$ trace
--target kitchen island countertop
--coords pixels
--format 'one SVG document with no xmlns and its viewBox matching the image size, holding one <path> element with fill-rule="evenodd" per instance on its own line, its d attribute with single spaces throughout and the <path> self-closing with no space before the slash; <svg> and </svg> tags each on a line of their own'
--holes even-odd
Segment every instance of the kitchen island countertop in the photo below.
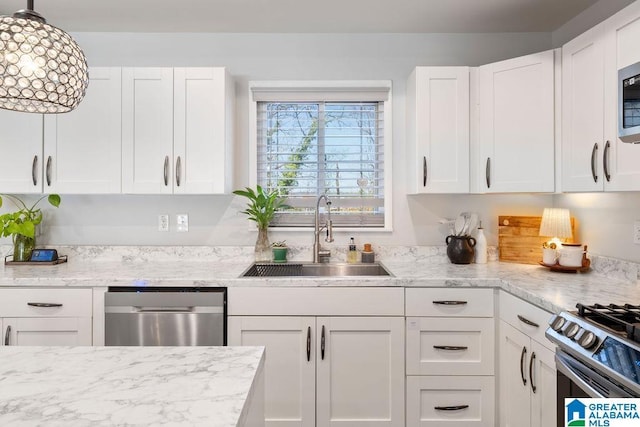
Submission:
<svg viewBox="0 0 640 427">
<path fill-rule="evenodd" d="M 95 426 L 156 425 L 197 426 L 202 425 L 224 427 L 243 426 L 253 401 L 261 401 L 264 355 L 264 347 L 0 347 L 0 425 Z"/>
</svg>

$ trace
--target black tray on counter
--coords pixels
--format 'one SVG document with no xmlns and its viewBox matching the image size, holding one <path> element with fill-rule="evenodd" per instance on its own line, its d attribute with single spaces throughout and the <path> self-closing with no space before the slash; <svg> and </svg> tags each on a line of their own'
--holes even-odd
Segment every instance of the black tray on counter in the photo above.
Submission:
<svg viewBox="0 0 640 427">
<path fill-rule="evenodd" d="M 4 265 L 55 265 L 63 263 L 66 263 L 68 259 L 67 255 L 60 255 L 56 260 L 52 261 L 13 261 L 13 255 L 6 255 L 4 261 Z"/>
</svg>

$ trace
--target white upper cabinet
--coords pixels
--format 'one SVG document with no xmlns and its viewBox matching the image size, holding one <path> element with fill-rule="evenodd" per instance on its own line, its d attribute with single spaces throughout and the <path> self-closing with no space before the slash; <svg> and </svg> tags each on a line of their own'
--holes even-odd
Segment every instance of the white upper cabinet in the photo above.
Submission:
<svg viewBox="0 0 640 427">
<path fill-rule="evenodd" d="M 123 68 L 123 125 L 122 186 L 124 193 L 152 194 L 206 194 L 223 193 L 230 188 L 230 167 L 232 136 L 232 100 L 233 86 L 224 68 Z"/>
<path fill-rule="evenodd" d="M 73 111 L 65 114 L 45 114 L 44 151 L 44 191 L 69 194 L 76 193 L 90 194 L 103 193 L 121 193 L 121 67 L 112 68 L 90 68 L 90 83 L 85 97 L 81 104 Z"/>
<path fill-rule="evenodd" d="M 469 67 L 416 67 L 408 79 L 407 88 L 407 137 L 410 162 L 408 193 L 469 193 Z"/>
<path fill-rule="evenodd" d="M 618 104 L 618 70 L 640 61 L 640 52 L 637 48 L 637 41 L 640 37 L 640 3 L 636 2 L 604 22 L 584 33 L 563 46 L 562 173 L 562 190 L 566 192 L 597 191 L 640 191 L 640 146 L 621 142 L 617 136 Z"/>
<path fill-rule="evenodd" d="M 604 180 L 602 164 L 602 154 L 605 148 L 604 133 L 604 51 L 602 33 L 602 25 L 595 27 L 563 46 L 562 51 L 563 62 L 562 73 L 562 190 L 567 192 L 576 191 L 595 191 L 602 190 Z"/>
<path fill-rule="evenodd" d="M 0 162 L 0 192 L 5 193 L 42 193 L 42 172 L 43 154 L 42 150 L 43 116 L 38 114 L 0 110 Z"/>
<path fill-rule="evenodd" d="M 122 68 L 122 109 L 122 141 L 123 145 L 122 164 L 122 189 L 124 193 L 173 193 L 173 68 Z"/>
<path fill-rule="evenodd" d="M 554 170 L 554 113 L 555 109 L 554 88 L 554 51 L 547 51 L 486 65 L 479 67 L 479 176 L 480 180 L 479 191 L 484 192 L 553 192 L 555 187 Z"/>
</svg>

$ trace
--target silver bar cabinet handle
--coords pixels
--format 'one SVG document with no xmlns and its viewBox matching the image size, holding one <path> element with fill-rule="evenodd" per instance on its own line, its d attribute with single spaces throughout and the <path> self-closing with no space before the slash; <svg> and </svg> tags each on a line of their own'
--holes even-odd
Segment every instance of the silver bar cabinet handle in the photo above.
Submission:
<svg viewBox="0 0 640 427">
<path fill-rule="evenodd" d="M 4 344 L 5 346 L 9 346 L 10 344 L 10 337 L 11 327 L 9 324 L 6 329 L 5 339 L 4 340 Z"/>
<path fill-rule="evenodd" d="M 487 188 L 490 188 L 491 184 L 490 174 L 491 168 L 491 161 L 489 156 L 486 161 L 485 174 L 485 176 Z"/>
<path fill-rule="evenodd" d="M 427 167 L 427 160 L 425 155 L 423 158 L 423 187 L 426 187 L 427 181 L 427 176 L 428 172 Z"/>
<path fill-rule="evenodd" d="M 36 155 L 35 154 L 33 159 L 32 166 L 32 181 L 34 186 L 38 185 L 37 184 L 37 172 L 38 160 L 38 156 Z"/>
<path fill-rule="evenodd" d="M 526 387 L 527 382 L 525 376 L 524 369 L 525 360 L 527 351 L 525 346 L 522 349 L 520 364 L 521 378 L 523 383 Z"/>
<path fill-rule="evenodd" d="M 596 158 L 598 147 L 598 143 L 595 143 L 592 149 L 591 160 L 591 170 L 593 179 L 596 184 L 598 181 L 598 176 L 596 173 Z"/>
<path fill-rule="evenodd" d="M 522 322 L 526 324 L 537 328 L 540 325 L 528 319 L 521 315 L 517 315 L 517 318 Z"/>
<path fill-rule="evenodd" d="M 607 140 L 605 145 L 603 157 L 603 167 L 605 178 L 607 182 L 610 182 L 611 178 L 611 176 L 609 170 L 609 158 L 610 148 L 611 146 L 610 141 Z"/>
<path fill-rule="evenodd" d="M 64 305 L 61 303 L 47 303 L 31 302 L 27 302 L 27 305 L 30 306 L 36 307 L 47 308 L 61 307 Z"/>
<path fill-rule="evenodd" d="M 536 393 L 537 388 L 534 382 L 533 372 L 533 368 L 535 361 L 536 355 L 533 351 L 530 359 L 529 370 L 530 385 L 533 393 Z"/>
<path fill-rule="evenodd" d="M 46 166 L 46 176 L 47 186 L 50 186 L 51 184 L 51 169 L 52 157 L 50 156 L 48 156 Z"/>
<path fill-rule="evenodd" d="M 176 178 L 176 183 L 178 187 L 181 185 L 181 158 L 182 157 L 178 156 L 176 162 L 176 174 L 175 172 Z"/>
<path fill-rule="evenodd" d="M 164 165 L 164 185 L 167 186 L 168 186 L 168 182 L 169 176 L 168 177 L 169 160 L 168 156 L 165 156 Z"/>
</svg>

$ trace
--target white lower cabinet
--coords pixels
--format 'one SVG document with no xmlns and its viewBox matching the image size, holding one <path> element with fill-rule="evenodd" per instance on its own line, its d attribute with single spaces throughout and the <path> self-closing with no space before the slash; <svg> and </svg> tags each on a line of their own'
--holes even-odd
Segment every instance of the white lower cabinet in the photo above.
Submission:
<svg viewBox="0 0 640 427">
<path fill-rule="evenodd" d="M 18 345 L 73 346 L 92 345 L 92 289 L 0 289 L 0 325 L 2 329 L 2 345 Z"/>
<path fill-rule="evenodd" d="M 500 304 L 501 310 L 501 319 L 499 327 L 500 427 L 544 427 L 556 425 L 556 372 L 554 356 L 551 343 L 542 343 L 533 338 L 543 331 L 550 314 L 502 291 Z M 508 322 L 512 317 L 508 314 L 520 311 L 529 313 L 519 315 L 518 321 Z M 507 313 L 502 312 L 502 308 L 507 308 Z"/>
<path fill-rule="evenodd" d="M 265 417 L 267 426 L 359 426 L 404 426 L 404 345 L 403 288 L 378 288 L 374 289 L 358 288 L 329 289 L 323 288 L 275 288 L 267 289 L 229 288 L 228 345 L 261 345 L 266 347 L 265 380 Z M 264 304 L 266 293 L 272 293 L 272 305 Z M 299 315 L 303 311 L 314 315 L 308 316 Z M 352 316 L 345 313 L 347 308 L 351 311 Z"/>
<path fill-rule="evenodd" d="M 494 426 L 495 386 L 493 376 L 448 376 L 407 376 L 407 426 L 434 427 L 454 426 L 458 427 L 475 426 Z"/>
<path fill-rule="evenodd" d="M 494 293 L 493 289 L 406 288 L 406 378 L 407 427 L 441 426 L 472 426 L 495 427 L 495 352 Z"/>
</svg>

